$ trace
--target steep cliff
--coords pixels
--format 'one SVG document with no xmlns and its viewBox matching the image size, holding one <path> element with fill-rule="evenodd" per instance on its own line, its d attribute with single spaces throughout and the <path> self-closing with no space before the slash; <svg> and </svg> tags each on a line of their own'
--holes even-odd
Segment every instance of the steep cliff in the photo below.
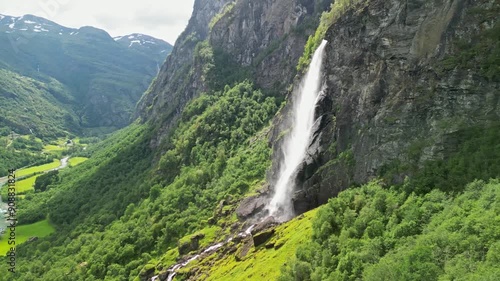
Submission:
<svg viewBox="0 0 500 281">
<path fill-rule="evenodd" d="M 372 0 L 368 1 L 355 1 L 327 30 L 326 37 L 328 41 L 325 74 L 326 93 L 318 106 L 318 116 L 323 116 L 322 126 L 317 131 L 316 145 L 310 147 L 314 151 L 299 174 L 298 191 L 295 196 L 295 207 L 299 213 L 324 203 L 340 191 L 352 185 L 364 183 L 381 175 L 390 183 L 401 183 L 405 177 L 414 175 L 429 162 L 449 159 L 459 150 L 469 130 L 477 130 L 476 135 L 484 134 L 500 121 L 498 61 L 498 29 L 499 1 L 395 1 Z"/>
<path fill-rule="evenodd" d="M 328 7 L 330 1 L 322 0 L 315 1 L 287 0 L 273 1 L 269 0 L 256 2 L 247 0 L 232 1 L 226 0 L 214 1 L 196 0 L 193 15 L 186 29 L 178 39 L 173 50 L 156 79 L 138 104 L 137 116 L 144 121 L 151 120 L 159 125 L 160 131 L 151 145 L 156 146 L 177 118 L 187 102 L 203 92 L 223 89 L 225 85 L 230 85 L 248 78 L 269 95 L 284 95 L 287 86 L 293 81 L 297 62 L 303 51 L 303 47 L 309 34 L 313 32 L 320 13 Z"/>
</svg>

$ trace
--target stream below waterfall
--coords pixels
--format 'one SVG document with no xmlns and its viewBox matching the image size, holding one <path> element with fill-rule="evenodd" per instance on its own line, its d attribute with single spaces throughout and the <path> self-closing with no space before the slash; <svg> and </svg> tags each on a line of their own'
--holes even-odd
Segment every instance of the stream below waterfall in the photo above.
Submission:
<svg viewBox="0 0 500 281">
<path fill-rule="evenodd" d="M 186 260 L 171 267 L 167 270 L 168 274 L 167 281 L 172 281 L 176 274 L 178 270 L 186 266 L 193 261 L 198 259 L 203 255 L 209 254 L 214 252 L 228 243 L 232 241 L 235 237 L 239 237 L 243 238 L 249 236 L 256 224 L 253 224 L 243 232 L 240 233 L 228 239 L 223 242 L 218 243 L 207 248 L 200 254 L 195 255 Z M 151 281 L 160 281 L 158 275 L 151 278 Z"/>
</svg>

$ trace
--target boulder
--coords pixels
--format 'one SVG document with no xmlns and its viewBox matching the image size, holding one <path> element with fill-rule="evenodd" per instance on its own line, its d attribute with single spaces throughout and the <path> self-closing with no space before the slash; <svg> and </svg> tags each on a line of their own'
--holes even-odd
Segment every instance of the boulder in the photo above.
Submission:
<svg viewBox="0 0 500 281">
<path fill-rule="evenodd" d="M 274 226 L 278 225 L 278 223 L 274 217 L 272 216 L 270 216 L 268 217 L 256 225 L 252 230 L 252 234 L 255 234 L 261 232 Z"/>
<path fill-rule="evenodd" d="M 243 200 L 240 204 L 236 211 L 238 218 L 244 220 L 258 213 L 263 210 L 266 204 L 267 200 L 265 196 L 259 194 L 255 196 L 249 197 Z"/>
<path fill-rule="evenodd" d="M 245 237 L 235 254 L 235 259 L 238 261 L 243 261 L 254 244 L 253 243 L 253 239 L 249 238 L 251 237 Z"/>
<path fill-rule="evenodd" d="M 181 241 L 183 240 L 179 240 L 178 245 L 178 250 L 180 255 L 184 255 L 189 253 L 189 252 L 198 250 L 199 246 L 199 241 L 205 237 L 205 235 L 201 233 L 199 234 L 194 235 L 187 240 Z"/>
<path fill-rule="evenodd" d="M 275 232 L 275 231 L 274 227 L 273 229 L 269 229 L 258 233 L 252 236 L 254 246 L 257 247 L 263 244 L 273 236 Z"/>
</svg>

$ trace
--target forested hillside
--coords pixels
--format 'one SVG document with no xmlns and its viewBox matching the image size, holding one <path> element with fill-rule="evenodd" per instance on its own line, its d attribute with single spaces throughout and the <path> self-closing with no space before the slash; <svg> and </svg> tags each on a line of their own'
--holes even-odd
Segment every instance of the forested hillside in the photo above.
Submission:
<svg viewBox="0 0 500 281">
<path fill-rule="evenodd" d="M 156 77 L 138 103 L 133 123 L 85 150 L 92 157 L 81 165 L 59 172 L 57 182 L 48 189 L 20 199 L 18 217 L 21 225 L 47 220 L 56 230 L 53 234 L 18 245 L 15 280 L 281 280 L 500 280 L 500 203 L 499 84 L 498 75 L 500 2 L 492 0 L 457 1 L 307 0 L 196 0 L 192 18 Z M 296 217 L 286 223 L 268 215 L 268 205 L 284 155 L 281 149 L 289 133 L 294 111 L 294 94 L 303 87 L 301 81 L 318 46 L 326 38 L 321 75 L 321 92 L 314 105 L 315 118 L 305 156 L 292 174 L 291 203 Z M 8 263 L 0 262 L 0 272 L 7 272 Z M 13 77 L 35 83 L 30 79 L 5 72 Z M 0 274 L 0 280 L 10 280 L 11 275 Z"/>
<path fill-rule="evenodd" d="M 26 79 L 13 79 L 12 74 L 2 76 L 3 82 L 12 84 L 0 87 L 2 101 L 1 106 L 3 123 L 20 134 L 29 134 L 29 125 L 37 137 L 50 137 L 48 130 L 60 135 L 62 129 L 74 133 L 92 133 L 101 131 L 108 132 L 126 126 L 129 122 L 136 103 L 158 71 L 159 65 L 161 65 L 171 50 L 171 45 L 161 40 L 149 37 L 147 41 L 134 43 L 129 41 L 140 35 L 124 36 L 123 40 L 114 39 L 103 30 L 87 26 L 79 29 L 67 28 L 46 19 L 30 15 L 15 17 L 0 15 L 0 68 L 4 71 L 12 72 L 21 77 L 28 77 L 40 85 L 40 91 L 46 88 L 46 94 L 28 90 L 23 95 L 30 94 L 33 100 L 43 99 L 38 110 L 33 108 L 33 103 L 17 97 L 11 86 L 16 83 L 18 88 L 30 87 Z M 21 111 L 27 118 L 17 118 Z M 40 121 L 46 124 L 37 131 Z M 46 107 L 50 103 L 55 111 Z M 56 116 L 44 116 L 40 114 L 51 114 Z M 60 117 L 61 111 L 65 114 L 64 118 Z"/>
</svg>

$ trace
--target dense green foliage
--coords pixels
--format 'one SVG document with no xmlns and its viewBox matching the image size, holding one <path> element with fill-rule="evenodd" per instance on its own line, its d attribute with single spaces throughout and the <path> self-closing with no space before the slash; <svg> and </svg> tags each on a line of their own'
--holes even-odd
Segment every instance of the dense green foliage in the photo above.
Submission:
<svg viewBox="0 0 500 281">
<path fill-rule="evenodd" d="M 40 143 L 30 138 L 27 139 L 23 138 L 17 138 L 13 140 L 9 137 L 0 137 L 0 177 L 6 176 L 9 169 L 20 169 L 20 168 L 32 165 L 38 165 L 52 162 L 54 156 L 50 155 L 45 155 L 37 152 L 41 151 Z"/>
<path fill-rule="evenodd" d="M 158 124 L 135 123 L 100 142 L 100 138 L 83 138 L 80 143 L 96 144 L 88 149 L 74 149 L 73 154 L 93 157 L 76 167 L 40 175 L 35 181 L 35 190 L 19 200 L 18 219 L 25 229 L 36 222 L 55 234 L 18 246 L 17 251 L 17 272 L 12 279 L 23 281 L 52 280 L 134 280 L 143 279 L 175 263 L 182 245 L 190 244 L 194 237 L 201 235 L 200 248 L 221 240 L 239 226 L 233 213 L 237 202 L 261 187 L 271 161 L 271 150 L 268 143 L 269 123 L 277 110 L 276 98 L 268 97 L 247 80 L 253 66 L 241 68 L 232 57 L 211 46 L 209 41 L 199 41 L 195 32 L 188 43 L 197 44 L 192 58 L 170 81 L 181 84 L 172 95 L 179 94 L 161 115 Z M 315 211 L 276 227 L 274 234 L 265 244 L 250 249 L 247 256 L 235 258 L 242 250 L 228 247 L 192 266 L 205 269 L 200 279 L 225 280 L 267 280 L 280 274 L 277 270 L 296 249 L 296 259 L 286 262 L 279 280 L 489 280 L 500 279 L 500 229 L 499 180 L 486 181 L 500 174 L 499 126 L 460 131 L 451 137 L 459 143 L 444 160 L 418 164 L 420 150 L 412 148 L 409 154 L 416 163 L 388 168 L 387 173 L 413 172 L 403 185 L 387 188 L 381 181 L 345 191 L 317 211 L 317 218 L 310 224 Z M 116 84 L 115 73 L 101 74 L 99 60 L 111 54 L 104 52 L 80 67 L 97 71 L 77 78 L 77 90 L 88 91 L 87 79 L 98 84 L 91 90 L 99 93 L 133 86 L 130 81 Z M 330 12 L 324 14 L 316 34 L 310 37 L 299 66 L 303 68 L 330 26 L 346 10 L 369 1 L 341 0 L 334 3 Z M 0 129 L 7 157 L 35 154 L 15 150 L 39 152 L 42 144 L 33 138 L 18 139 L 8 142 L 8 129 Z M 188 102 L 180 93 L 193 81 L 184 77 L 187 72 L 200 70 L 199 65 L 209 91 Z M 80 125 L 91 125 L 98 114 L 75 110 Z M 354 163 L 353 150 L 347 150 L 329 164 L 342 162 L 351 167 Z M 260 61 L 279 47 L 280 38 L 255 60 Z M 71 57 L 83 58 L 85 54 L 78 47 L 76 53 L 69 52 Z M 0 272 L 6 272 L 7 264 L 0 257 Z M 178 113 L 183 102 L 187 102 L 178 119 L 171 117 Z M 187 279 L 189 267 L 177 277 Z M 13 277 L 1 274 L 0 281 L 9 280 Z M 216 25 L 222 14 L 210 24 Z M 238 247 L 238 238 L 230 246 Z M 165 120 L 176 120 L 176 125 Z"/>
<path fill-rule="evenodd" d="M 406 194 L 394 189 L 388 190 L 375 183 L 342 192 L 338 198 L 333 199 L 325 206 L 321 208 L 313 225 L 313 238 L 311 242 L 298 248 L 295 261 L 284 268 L 280 280 L 396 280 L 400 281 L 407 280 L 498 280 L 500 276 L 499 258 L 500 222 L 500 181 L 493 180 L 489 183 L 477 181 L 469 185 L 465 191 L 454 197 L 436 189 L 425 195 Z"/>
<path fill-rule="evenodd" d="M 61 183 L 42 193 L 37 193 L 20 202 L 18 215 L 21 223 L 29 223 L 48 214 L 49 221 L 58 228 L 58 233 L 36 242 L 21 246 L 18 251 L 19 262 L 17 280 L 45 280 L 49 275 L 52 280 L 65 280 L 70 271 L 74 280 L 128 280 L 137 277 L 143 266 L 158 258 L 170 249 L 176 248 L 178 239 L 199 229 L 207 227 L 207 219 L 212 216 L 218 202 L 228 196 L 241 196 L 260 184 L 270 163 L 270 151 L 264 134 L 257 134 L 267 124 L 277 109 L 274 100 L 266 97 L 246 81 L 232 88 L 226 87 L 224 91 L 206 94 L 188 104 L 174 133 L 162 146 L 166 151 L 161 158 L 159 166 L 152 169 L 151 162 L 153 155 L 148 142 L 150 131 L 148 125 L 135 125 L 120 132 L 97 146 L 92 158 L 69 171 L 60 171 Z M 51 248 L 43 252 L 38 250 L 42 243 L 49 243 Z"/>
<path fill-rule="evenodd" d="M 446 159 L 428 160 L 421 164 L 418 161 L 421 155 L 423 146 L 417 144 L 413 149 L 409 149 L 408 154 L 410 161 L 403 163 L 399 161 L 394 162 L 384 167 L 381 172 L 386 182 L 391 182 L 391 178 L 396 174 L 403 174 L 407 173 L 411 174 L 410 179 L 411 184 L 405 186 L 407 192 L 415 192 L 419 194 L 430 192 L 434 187 L 447 192 L 460 191 L 464 189 L 466 183 L 478 179 L 486 180 L 497 177 L 500 173 L 500 146 L 498 140 L 500 137 L 500 124 L 494 123 L 486 126 L 477 126 L 459 130 L 448 136 L 449 142 L 447 146 L 446 155 Z"/>
<path fill-rule="evenodd" d="M 18 167 L 22 167 L 34 164 L 40 164 L 50 162 L 52 161 L 52 158 L 48 158 L 45 156 L 38 155 L 34 155 L 28 152 L 15 152 L 14 149 L 7 149 L 0 147 L 0 177 L 6 176 L 8 174 L 8 170 L 14 168 Z"/>
<path fill-rule="evenodd" d="M 56 170 L 55 171 L 51 171 L 36 178 L 34 185 L 34 188 L 35 192 L 42 192 L 46 191 L 49 187 L 50 185 L 57 184 L 60 180 L 59 176 L 59 172 L 60 171 Z"/>
<path fill-rule="evenodd" d="M 76 130 L 78 127 L 77 116 L 68 105 L 61 102 L 60 100 L 67 100 L 69 103 L 72 99 L 67 88 L 52 78 L 46 82 L 26 77 L 4 69 L 0 69 L 0 125 L 6 126 L 17 133 L 26 134 L 32 133 L 41 138 L 53 138 L 62 137 L 66 135 L 65 130 Z"/>
</svg>

